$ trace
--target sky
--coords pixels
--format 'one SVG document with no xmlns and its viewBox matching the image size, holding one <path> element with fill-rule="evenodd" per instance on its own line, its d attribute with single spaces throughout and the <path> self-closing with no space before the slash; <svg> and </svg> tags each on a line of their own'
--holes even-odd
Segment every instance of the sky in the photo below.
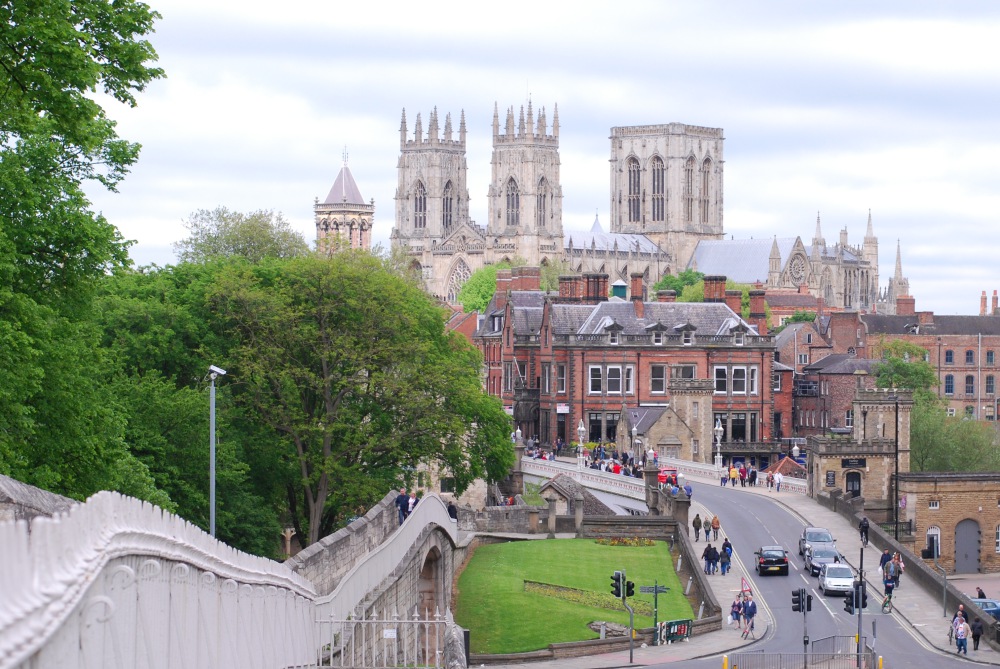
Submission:
<svg viewBox="0 0 1000 669">
<path fill-rule="evenodd" d="M 862 244 L 869 213 L 879 244 L 881 285 L 893 276 L 897 239 L 916 308 L 942 314 L 979 314 L 980 293 L 1000 289 L 996 260 L 1000 238 L 1000 2 L 967 2 L 635 1 L 627 2 L 391 2 L 148 0 L 162 16 L 150 38 L 167 76 L 142 91 L 136 109 L 102 99 L 122 138 L 142 144 L 140 160 L 115 194 L 89 188 L 92 203 L 134 244 L 130 252 L 137 265 L 175 263 L 174 243 L 188 236 L 184 222 L 199 209 L 279 211 L 310 243 L 315 237 L 313 204 L 325 198 L 344 162 L 344 152 L 363 197 L 376 201 L 373 241 L 387 248 L 393 224 L 401 112 L 405 107 L 411 136 L 417 112 L 426 124 L 430 110 L 466 116 L 470 218 L 485 225 L 494 104 L 513 106 L 559 107 L 564 231 L 589 229 L 596 213 L 608 230 L 610 127 L 676 122 L 724 129 L 724 230 L 733 238 L 800 237 L 809 245 L 819 216 L 828 245 L 846 228 L 849 244 Z"/>
</svg>

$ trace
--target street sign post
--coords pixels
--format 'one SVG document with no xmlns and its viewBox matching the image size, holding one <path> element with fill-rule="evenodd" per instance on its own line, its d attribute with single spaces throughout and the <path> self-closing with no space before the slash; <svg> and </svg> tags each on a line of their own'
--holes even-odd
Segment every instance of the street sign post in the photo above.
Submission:
<svg viewBox="0 0 1000 669">
<path fill-rule="evenodd" d="M 669 587 L 658 585 L 658 581 L 654 581 L 654 586 L 640 586 L 639 591 L 644 594 L 654 594 L 654 629 L 656 629 L 658 624 L 658 594 L 669 592 Z M 654 635 L 653 645 L 658 645 L 658 635 Z"/>
</svg>

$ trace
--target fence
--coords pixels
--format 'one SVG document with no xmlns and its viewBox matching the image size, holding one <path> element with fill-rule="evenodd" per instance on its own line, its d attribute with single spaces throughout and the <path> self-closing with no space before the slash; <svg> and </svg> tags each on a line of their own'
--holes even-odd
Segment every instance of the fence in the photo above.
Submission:
<svg viewBox="0 0 1000 669">
<path fill-rule="evenodd" d="M 811 644 L 810 653 L 781 653 L 749 652 L 735 653 L 728 656 L 729 664 L 733 669 L 797 669 L 807 666 L 815 667 L 820 666 L 830 669 L 858 669 L 858 655 L 855 637 L 843 636 L 835 636 L 816 640 Z M 868 646 L 866 637 L 862 637 L 861 669 L 879 669 L 879 658 L 873 649 Z"/>
<path fill-rule="evenodd" d="M 422 618 L 416 612 L 412 618 L 400 617 L 396 612 L 392 615 L 372 615 L 368 618 L 320 621 L 321 652 L 317 662 L 317 667 L 360 667 L 374 669 L 403 667 L 440 669 L 446 666 L 446 636 L 451 614 L 442 615 L 436 611 L 432 616 L 427 611 Z"/>
</svg>

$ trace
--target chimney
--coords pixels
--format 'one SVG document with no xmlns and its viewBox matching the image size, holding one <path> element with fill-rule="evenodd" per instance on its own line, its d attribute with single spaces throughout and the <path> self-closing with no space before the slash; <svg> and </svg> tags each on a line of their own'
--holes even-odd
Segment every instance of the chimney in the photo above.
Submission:
<svg viewBox="0 0 1000 669">
<path fill-rule="evenodd" d="M 631 283 L 631 299 L 634 309 L 635 317 L 639 319 L 644 319 L 644 298 L 643 277 L 643 273 L 633 273 L 630 275 Z"/>
<path fill-rule="evenodd" d="M 562 275 L 558 278 L 559 284 L 559 298 L 560 302 L 567 301 L 573 297 L 573 291 L 575 287 L 576 276 Z"/>
<path fill-rule="evenodd" d="M 918 324 L 922 326 L 925 325 L 933 325 L 933 312 L 929 311 L 924 311 L 918 312 L 916 314 L 918 318 Z"/>
<path fill-rule="evenodd" d="M 981 295 L 980 316 L 986 316 L 987 298 L 986 291 L 984 290 Z"/>
<path fill-rule="evenodd" d="M 517 290 L 529 291 L 536 290 L 540 290 L 541 274 L 539 267 L 526 267 L 515 268 L 515 276 L 519 275 L 520 281 L 519 285 L 522 286 Z"/>
<path fill-rule="evenodd" d="M 996 289 L 994 289 L 992 297 L 992 306 L 991 315 L 998 315 L 998 293 Z"/>
<path fill-rule="evenodd" d="M 657 301 L 661 303 L 672 303 L 676 301 L 676 291 L 672 290 L 658 290 L 657 293 Z"/>
<path fill-rule="evenodd" d="M 608 297 L 608 274 L 584 274 L 585 289 L 584 298 L 585 303 L 595 304 L 602 301 L 607 301 Z"/>
<path fill-rule="evenodd" d="M 809 292 L 808 285 L 805 283 L 803 283 L 798 286 L 798 294 L 808 294 Z"/>
<path fill-rule="evenodd" d="M 902 295 L 897 298 L 896 303 L 896 315 L 905 316 L 915 315 L 915 298 L 908 295 Z M 982 299 L 985 300 L 985 292 Z"/>
<path fill-rule="evenodd" d="M 759 335 L 766 335 L 768 330 L 765 302 L 765 291 L 761 290 L 752 290 L 749 292 L 750 302 L 750 310 L 749 319 L 752 324 L 756 325 Z"/>
<path fill-rule="evenodd" d="M 741 315 L 742 307 L 742 291 L 738 290 L 724 290 L 725 298 L 725 302 L 730 309 L 735 312 L 738 316 Z"/>
<path fill-rule="evenodd" d="M 816 310 L 817 316 L 822 315 L 825 309 L 825 300 L 822 296 L 816 299 Z"/>
<path fill-rule="evenodd" d="M 713 303 L 724 302 L 725 286 L 726 278 L 723 276 L 704 276 L 704 301 Z"/>
<path fill-rule="evenodd" d="M 497 309 L 502 310 L 506 307 L 507 299 L 507 293 L 511 286 L 511 276 L 512 274 L 510 269 L 499 269 L 497 272 L 496 291 L 495 293 Z"/>
</svg>

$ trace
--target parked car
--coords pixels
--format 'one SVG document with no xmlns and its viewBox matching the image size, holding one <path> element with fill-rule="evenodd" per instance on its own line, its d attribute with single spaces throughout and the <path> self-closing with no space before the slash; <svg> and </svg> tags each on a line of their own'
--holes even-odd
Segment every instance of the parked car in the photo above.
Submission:
<svg viewBox="0 0 1000 669">
<path fill-rule="evenodd" d="M 1000 601 L 994 599 L 972 598 L 972 601 L 987 614 L 1000 621 Z"/>
<path fill-rule="evenodd" d="M 823 564 L 820 570 L 818 587 L 825 596 L 834 593 L 845 595 L 853 591 L 854 573 L 851 567 L 843 564 L 833 563 Z"/>
<path fill-rule="evenodd" d="M 767 574 L 773 573 L 789 575 L 789 561 L 787 556 L 787 552 L 782 546 L 763 546 L 755 552 L 756 560 L 755 568 L 759 576 Z"/>
<path fill-rule="evenodd" d="M 814 546 L 824 545 L 824 547 L 829 548 L 836 549 L 834 538 L 828 529 L 817 527 L 805 527 L 799 539 L 798 550 L 800 556 L 804 556 L 807 549 Z"/>
<path fill-rule="evenodd" d="M 836 548 L 830 548 L 823 544 L 816 547 L 811 547 L 805 551 L 805 568 L 811 576 L 818 576 L 822 565 L 827 564 L 846 561 Z"/>
</svg>

